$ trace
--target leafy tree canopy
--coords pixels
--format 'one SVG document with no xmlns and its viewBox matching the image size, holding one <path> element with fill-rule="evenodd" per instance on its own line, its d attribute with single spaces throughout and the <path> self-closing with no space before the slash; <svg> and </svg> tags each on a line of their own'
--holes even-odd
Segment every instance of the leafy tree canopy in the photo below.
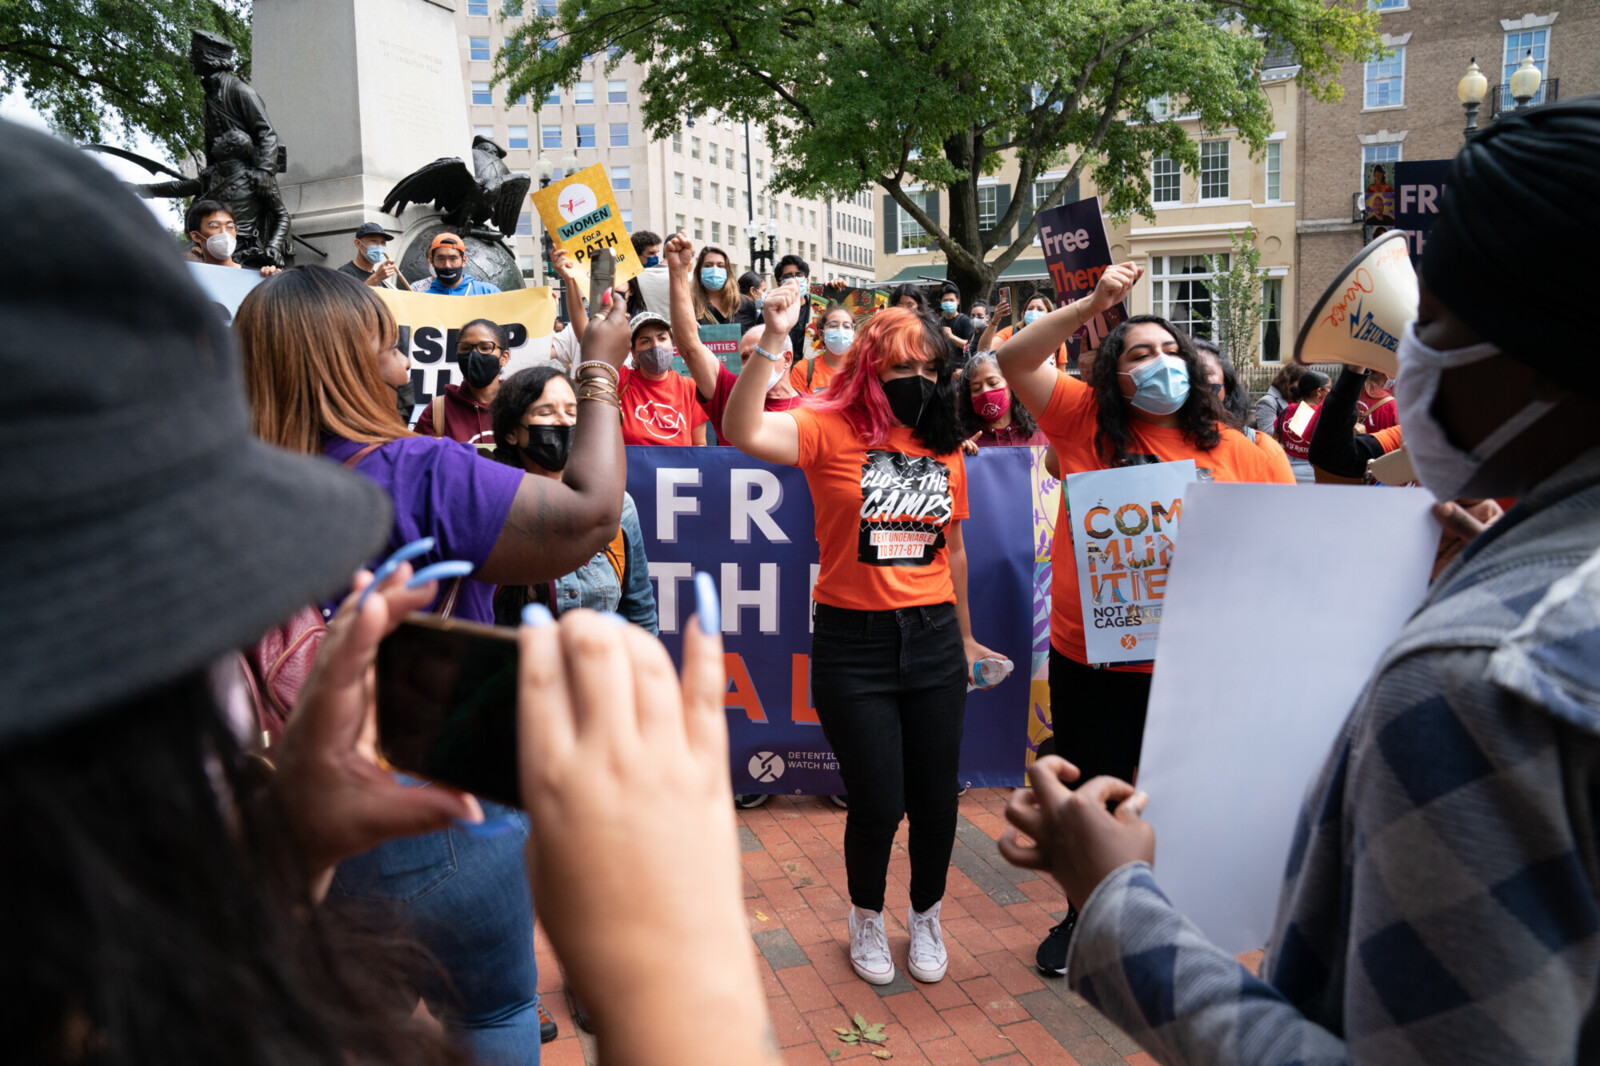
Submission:
<svg viewBox="0 0 1600 1066">
<path fill-rule="evenodd" d="M 109 127 L 127 136 L 140 129 L 178 158 L 204 152 L 203 86 L 187 65 L 191 30 L 209 30 L 232 40 L 239 48 L 241 76 L 248 78 L 250 29 L 248 0 L 0 0 L 0 95 L 19 89 L 57 132 L 80 142 L 101 141 Z"/>
<path fill-rule="evenodd" d="M 979 225 L 977 180 L 1000 171 L 1005 153 L 1016 154 L 1019 192 L 1048 170 L 1068 170 L 1044 207 L 1055 206 L 1082 172 L 1090 173 L 1111 216 L 1153 215 L 1148 157 L 1168 153 L 1192 173 L 1199 169 L 1198 145 L 1170 115 L 1195 114 L 1205 130 L 1232 129 L 1257 154 L 1272 130 L 1272 114 L 1259 82 L 1267 43 L 1293 52 L 1301 84 L 1318 99 L 1338 98 L 1341 64 L 1378 55 L 1377 16 L 1360 0 L 979 0 L 561 0 L 555 16 L 532 17 L 509 32 L 495 75 L 511 93 L 539 96 L 577 79 L 585 59 L 612 50 L 613 64 L 625 54 L 646 66 L 643 113 L 647 130 L 658 139 L 681 127 L 683 117 L 712 111 L 762 124 L 777 163 L 772 186 L 806 197 L 844 197 L 877 184 L 922 226 L 949 260 L 949 274 L 969 297 L 1031 246 L 1037 222 L 1015 229 L 1029 203 L 1019 194 L 991 228 Z M 936 224 L 907 188 L 918 186 L 949 189 L 949 215 Z M 992 257 L 1008 230 L 1018 234 Z"/>
</svg>

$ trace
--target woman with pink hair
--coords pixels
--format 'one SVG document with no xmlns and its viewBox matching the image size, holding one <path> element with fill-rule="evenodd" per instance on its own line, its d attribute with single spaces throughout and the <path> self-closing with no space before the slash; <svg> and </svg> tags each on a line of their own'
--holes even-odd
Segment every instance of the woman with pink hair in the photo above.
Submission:
<svg viewBox="0 0 1600 1066">
<path fill-rule="evenodd" d="M 779 413 L 762 409 L 770 363 L 779 361 L 805 295 L 800 287 L 784 284 L 765 295 L 763 337 L 732 392 L 723 420 L 729 442 L 755 458 L 802 468 L 812 493 L 822 562 L 815 586 L 811 685 L 818 718 L 838 760 L 849 798 L 844 844 L 850 899 L 850 958 L 857 974 L 873 985 L 894 980 L 883 911 L 889 854 L 900 820 L 909 817 L 911 866 L 908 970 L 918 981 L 939 981 L 948 967 L 938 919 L 958 817 L 958 770 L 967 682 L 980 658 L 1001 658 L 972 637 L 967 602 L 967 564 L 960 523 L 968 514 L 965 468 L 945 336 L 932 317 L 903 309 L 880 310 L 860 329 L 822 400 Z"/>
</svg>

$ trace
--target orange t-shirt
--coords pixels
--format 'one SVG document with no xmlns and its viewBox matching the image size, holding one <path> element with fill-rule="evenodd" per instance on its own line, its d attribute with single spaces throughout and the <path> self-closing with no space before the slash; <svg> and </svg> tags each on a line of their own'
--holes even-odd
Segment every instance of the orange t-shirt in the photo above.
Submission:
<svg viewBox="0 0 1600 1066">
<path fill-rule="evenodd" d="M 1131 418 L 1132 454 L 1152 455 L 1159 462 L 1195 460 L 1200 478 L 1223 482 L 1271 482 L 1295 484 L 1295 477 L 1280 449 L 1274 454 L 1232 428 L 1220 426 L 1222 441 L 1208 453 L 1186 441 L 1180 428 L 1159 427 Z M 1048 436 L 1064 475 L 1108 468 L 1096 450 L 1097 406 L 1091 387 L 1065 373 L 1060 373 L 1049 403 L 1037 423 Z M 1070 501 L 1064 485 L 1052 548 L 1051 617 L 1051 644 L 1054 649 L 1076 662 L 1087 663 L 1087 656 L 1077 566 L 1071 534 Z M 1117 664 L 1109 668 L 1151 673 L 1152 663 Z"/>
<path fill-rule="evenodd" d="M 1013 335 L 1015 331 L 1021 328 L 1021 325 L 1001 327 L 996 333 L 991 345 L 996 349 Z M 1062 343 L 1058 348 L 1052 361 L 1057 368 L 1066 368 L 1069 363 L 1069 354 L 1067 345 Z"/>
<path fill-rule="evenodd" d="M 830 367 L 824 358 L 820 356 L 798 362 L 791 369 L 790 384 L 802 394 L 814 394 L 824 391 L 837 372 L 834 368 Z M 811 380 L 807 381 L 808 368 L 810 368 Z"/>
<path fill-rule="evenodd" d="M 698 402 L 696 387 L 692 379 L 673 373 L 658 381 L 651 381 L 633 368 L 623 367 L 619 372 L 618 392 L 622 411 L 622 431 L 625 445 L 695 445 L 693 434 L 696 427 L 708 421 L 708 417 Z"/>
<path fill-rule="evenodd" d="M 955 596 L 945 533 L 951 522 L 969 517 L 964 458 L 960 450 L 938 456 L 916 440 L 911 429 L 895 425 L 881 447 L 867 448 L 840 413 L 803 407 L 785 412 L 796 421 L 799 435 L 799 461 L 812 495 L 821 567 L 812 597 L 820 604 L 863 611 L 890 610 L 955 602 Z"/>
</svg>

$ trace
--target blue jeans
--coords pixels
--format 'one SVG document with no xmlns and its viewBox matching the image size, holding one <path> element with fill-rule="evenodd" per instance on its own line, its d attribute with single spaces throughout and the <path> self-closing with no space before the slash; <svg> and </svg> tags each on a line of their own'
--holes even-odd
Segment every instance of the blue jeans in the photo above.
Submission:
<svg viewBox="0 0 1600 1066">
<path fill-rule="evenodd" d="M 456 829 L 392 841 L 337 867 L 327 904 L 343 917 L 416 941 L 427 953 L 406 975 L 429 1008 L 467 1048 L 475 1062 L 489 1066 L 538 1065 L 540 1050 L 533 910 L 523 857 L 530 824 L 523 812 L 482 800 L 486 826 L 501 826 L 498 835 L 476 835 Z"/>
</svg>

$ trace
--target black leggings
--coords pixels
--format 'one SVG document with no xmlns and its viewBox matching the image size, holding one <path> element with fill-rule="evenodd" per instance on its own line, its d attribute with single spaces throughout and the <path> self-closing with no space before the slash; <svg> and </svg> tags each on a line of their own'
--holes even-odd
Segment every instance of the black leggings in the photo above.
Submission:
<svg viewBox="0 0 1600 1066">
<path fill-rule="evenodd" d="M 1138 765 L 1152 678 L 1149 673 L 1097 669 L 1069 658 L 1052 647 L 1049 654 L 1049 688 L 1056 754 L 1075 764 L 1082 771 L 1079 784 L 1101 775 L 1109 775 L 1131 783 Z"/>
<path fill-rule="evenodd" d="M 850 901 L 863 910 L 882 911 L 891 846 L 902 817 L 909 816 L 910 897 L 917 911 L 926 911 L 943 897 L 958 815 L 958 771 L 965 705 L 966 657 L 952 603 L 890 611 L 857 611 L 816 604 L 811 659 L 812 693 L 820 724 L 837 757 L 849 800 L 844 843 Z"/>
</svg>

